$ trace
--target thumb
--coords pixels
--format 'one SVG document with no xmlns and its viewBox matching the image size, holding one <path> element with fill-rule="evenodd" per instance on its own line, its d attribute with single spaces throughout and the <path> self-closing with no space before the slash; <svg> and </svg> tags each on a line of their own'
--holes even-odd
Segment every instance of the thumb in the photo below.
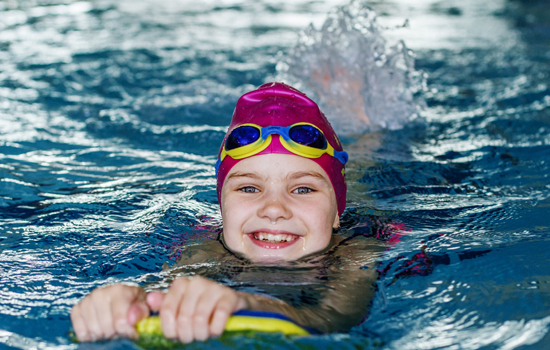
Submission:
<svg viewBox="0 0 550 350">
<path fill-rule="evenodd" d="M 151 292 L 147 294 L 146 301 L 148 306 L 153 312 L 157 312 L 159 311 L 164 299 L 166 294 L 162 292 Z"/>
<path fill-rule="evenodd" d="M 127 315 L 127 319 L 129 323 L 131 326 L 135 326 L 137 322 L 144 318 L 148 317 L 150 313 L 150 310 L 145 301 L 146 300 L 140 299 L 142 300 L 137 300 L 133 303 L 129 307 Z"/>
</svg>

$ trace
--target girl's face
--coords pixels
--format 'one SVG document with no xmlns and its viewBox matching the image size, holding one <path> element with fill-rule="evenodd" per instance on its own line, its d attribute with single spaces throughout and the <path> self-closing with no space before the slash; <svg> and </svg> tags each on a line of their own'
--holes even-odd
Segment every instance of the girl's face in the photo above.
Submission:
<svg viewBox="0 0 550 350">
<path fill-rule="evenodd" d="M 236 164 L 227 175 L 221 194 L 224 242 L 228 249 L 255 262 L 267 262 L 296 260 L 302 257 L 325 249 L 331 241 L 332 228 L 340 225 L 335 194 L 329 178 L 320 166 L 312 160 L 294 155 L 282 154 L 266 154 L 245 159 Z"/>
</svg>

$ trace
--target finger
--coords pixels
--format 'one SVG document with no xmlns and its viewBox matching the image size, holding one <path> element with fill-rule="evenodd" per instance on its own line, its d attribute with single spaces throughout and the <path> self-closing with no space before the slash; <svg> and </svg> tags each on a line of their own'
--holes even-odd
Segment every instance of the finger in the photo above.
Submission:
<svg viewBox="0 0 550 350">
<path fill-rule="evenodd" d="M 77 337 L 80 342 L 85 342 L 90 341 L 90 334 L 85 321 L 82 314 L 81 308 L 81 304 L 77 304 L 72 308 L 70 316 L 74 331 Z"/>
<path fill-rule="evenodd" d="M 194 324 L 193 328 L 194 332 L 194 339 L 202 341 L 206 340 L 211 335 L 210 328 L 210 322 L 214 315 L 215 308 L 221 299 L 225 297 L 224 293 L 226 288 L 213 283 L 210 285 L 206 285 L 204 291 L 199 296 L 194 315 Z"/>
<path fill-rule="evenodd" d="M 116 334 L 134 338 L 137 334 L 134 328 L 136 322 L 149 314 L 149 310 L 145 302 L 145 293 L 141 288 L 121 285 L 119 286 L 115 286 L 110 294 L 113 296 L 111 300 L 112 326 Z"/>
<path fill-rule="evenodd" d="M 123 304 L 124 308 L 120 307 L 120 316 L 133 330 L 136 323 L 140 320 L 146 317 L 150 314 L 150 310 L 146 303 L 146 297 L 147 293 L 140 287 L 129 287 L 124 290 L 123 297 Z"/>
<path fill-rule="evenodd" d="M 187 291 L 179 307 L 177 319 L 177 327 L 179 340 L 184 343 L 189 343 L 194 340 L 195 328 L 197 326 L 195 316 L 197 305 L 199 298 L 204 292 L 207 280 L 202 278 L 197 278 L 189 281 L 187 287 Z M 200 321 L 203 322 L 208 322 L 208 320 Z"/>
<path fill-rule="evenodd" d="M 94 318 L 96 321 L 97 327 L 101 330 L 96 339 L 108 339 L 114 337 L 115 333 L 112 310 L 113 299 L 111 293 L 108 292 L 110 287 L 98 289 L 90 295 L 91 305 L 94 311 Z"/>
<path fill-rule="evenodd" d="M 170 339 L 178 339 L 177 324 L 176 320 L 181 301 L 184 296 L 188 281 L 188 279 L 180 279 L 175 280 L 165 296 L 159 311 L 159 313 L 161 320 L 163 332 L 166 337 Z"/>
<path fill-rule="evenodd" d="M 219 336 L 224 332 L 225 328 L 226 325 L 229 318 L 230 314 L 227 310 L 220 309 L 216 309 L 214 312 L 210 325 L 209 329 L 210 333 L 211 336 L 215 337 Z"/>
<path fill-rule="evenodd" d="M 147 304 L 152 311 L 157 312 L 159 311 L 164 300 L 166 293 L 160 292 L 151 292 L 147 294 L 146 299 Z"/>
<path fill-rule="evenodd" d="M 143 302 L 136 302 L 129 307 L 126 318 L 126 321 L 129 325 L 131 329 L 134 329 L 135 325 L 141 320 L 149 316 L 150 314 L 150 310 L 147 305 Z"/>
<path fill-rule="evenodd" d="M 92 293 L 82 301 L 81 306 L 81 311 L 83 316 L 86 320 L 86 324 L 89 332 L 89 341 L 95 341 L 103 338 L 103 334 L 96 311 L 94 303 L 92 297 L 95 295 Z"/>
<path fill-rule="evenodd" d="M 117 321 L 120 323 L 115 323 L 117 331 L 117 333 L 126 337 L 134 339 L 137 339 L 139 336 L 135 327 L 140 320 L 145 318 L 149 316 L 150 312 L 148 306 L 143 302 L 137 302 L 139 303 L 132 304 L 129 308 L 126 316 L 124 321 Z"/>
<path fill-rule="evenodd" d="M 213 336 L 218 336 L 222 334 L 225 328 L 225 326 L 231 314 L 235 311 L 238 300 L 238 296 L 234 295 L 226 295 L 222 298 L 220 298 L 215 306 L 215 308 L 210 324 L 210 334 Z"/>
</svg>

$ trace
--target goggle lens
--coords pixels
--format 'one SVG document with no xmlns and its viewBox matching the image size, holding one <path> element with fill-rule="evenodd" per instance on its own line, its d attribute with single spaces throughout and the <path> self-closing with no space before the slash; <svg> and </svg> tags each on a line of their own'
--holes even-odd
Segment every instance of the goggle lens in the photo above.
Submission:
<svg viewBox="0 0 550 350">
<path fill-rule="evenodd" d="M 289 135 L 290 139 L 299 144 L 318 149 L 326 149 L 326 140 L 324 136 L 320 130 L 312 126 L 308 125 L 297 125 L 292 127 L 289 131 Z"/>
<path fill-rule="evenodd" d="M 231 132 L 226 141 L 225 145 L 225 149 L 228 151 L 251 144 L 258 140 L 260 137 L 260 131 L 258 128 L 251 126 L 240 126 Z"/>
</svg>

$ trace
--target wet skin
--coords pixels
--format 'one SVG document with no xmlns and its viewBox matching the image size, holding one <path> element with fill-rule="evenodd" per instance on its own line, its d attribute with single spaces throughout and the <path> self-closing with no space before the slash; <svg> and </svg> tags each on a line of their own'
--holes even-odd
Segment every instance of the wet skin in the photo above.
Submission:
<svg viewBox="0 0 550 350">
<path fill-rule="evenodd" d="M 330 180 L 322 168 L 312 160 L 294 155 L 282 154 L 266 154 L 245 159 L 236 164 L 227 175 L 222 191 L 223 242 L 228 249 L 254 262 L 270 262 L 295 260 L 325 249 L 330 243 L 333 228 L 339 226 L 339 220 L 336 199 Z"/>
</svg>

